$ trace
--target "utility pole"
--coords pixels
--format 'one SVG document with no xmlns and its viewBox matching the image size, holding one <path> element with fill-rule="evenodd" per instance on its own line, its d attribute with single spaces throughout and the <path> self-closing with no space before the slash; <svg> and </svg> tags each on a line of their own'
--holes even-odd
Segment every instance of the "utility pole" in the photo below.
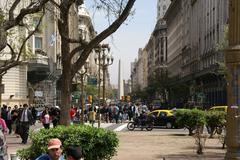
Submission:
<svg viewBox="0 0 240 160">
<path fill-rule="evenodd" d="M 226 130 L 227 130 L 226 134 L 226 138 L 227 152 L 225 158 L 227 160 L 240 160 L 240 119 L 238 115 L 240 114 L 240 108 L 239 110 L 240 102 L 240 1 L 238 0 L 229 0 L 229 47 L 226 51 L 225 56 L 226 63 L 228 70 L 227 96 L 228 106 L 227 119 Z"/>
</svg>

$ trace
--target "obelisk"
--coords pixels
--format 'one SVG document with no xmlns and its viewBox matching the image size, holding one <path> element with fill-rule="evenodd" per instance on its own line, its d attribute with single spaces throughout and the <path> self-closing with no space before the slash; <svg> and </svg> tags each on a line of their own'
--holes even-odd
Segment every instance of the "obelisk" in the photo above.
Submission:
<svg viewBox="0 0 240 160">
<path fill-rule="evenodd" d="M 118 100 L 121 100 L 121 97 L 124 96 L 124 88 L 123 84 L 122 71 L 121 64 L 121 60 L 119 60 L 118 73 Z"/>
<path fill-rule="evenodd" d="M 226 63 L 228 70 L 227 96 L 228 106 L 227 119 L 226 130 L 227 128 L 226 137 L 227 152 L 225 158 L 227 160 L 240 160 L 240 116 L 239 118 L 240 111 L 239 106 L 240 108 L 240 0 L 229 0 L 229 47 L 226 51 L 225 55 Z"/>
</svg>

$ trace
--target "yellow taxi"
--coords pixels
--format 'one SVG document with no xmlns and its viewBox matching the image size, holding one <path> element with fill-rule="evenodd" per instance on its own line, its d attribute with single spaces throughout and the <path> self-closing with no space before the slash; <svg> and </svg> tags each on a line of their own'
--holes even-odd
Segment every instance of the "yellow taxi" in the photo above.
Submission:
<svg viewBox="0 0 240 160">
<path fill-rule="evenodd" d="M 227 112 L 227 110 L 228 106 L 214 106 L 209 109 L 209 110 L 222 111 Z"/>
<path fill-rule="evenodd" d="M 173 114 L 173 111 L 171 110 L 155 110 L 148 113 L 149 116 L 153 116 L 154 118 L 154 126 L 166 126 L 166 128 L 175 128 L 175 118 Z"/>
</svg>

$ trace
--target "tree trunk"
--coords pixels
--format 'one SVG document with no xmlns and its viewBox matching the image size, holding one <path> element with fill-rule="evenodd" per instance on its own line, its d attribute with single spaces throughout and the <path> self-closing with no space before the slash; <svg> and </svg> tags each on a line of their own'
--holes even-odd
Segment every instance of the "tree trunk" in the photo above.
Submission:
<svg viewBox="0 0 240 160">
<path fill-rule="evenodd" d="M 194 129 L 192 128 L 188 128 L 189 132 L 189 136 L 195 135 L 193 133 Z"/>
<path fill-rule="evenodd" d="M 61 86 L 61 105 L 60 124 L 63 125 L 67 126 L 70 125 L 70 117 L 69 113 L 71 106 L 71 83 L 72 79 L 69 77 L 71 77 L 71 73 L 67 67 L 65 66 L 68 66 L 66 63 L 65 65 L 63 65 L 62 77 Z M 71 64 L 69 64 L 70 67 Z"/>
<path fill-rule="evenodd" d="M 69 112 L 71 108 L 71 88 L 72 82 L 71 67 L 72 69 L 71 59 L 69 58 L 70 50 L 70 45 L 66 39 L 62 37 L 61 42 L 61 47 L 62 63 L 62 67 L 61 86 L 61 104 L 60 123 L 61 125 L 65 125 L 66 126 L 70 125 L 70 116 Z M 58 23 L 59 32 L 61 32 L 65 33 L 66 37 L 69 37 L 69 21 L 68 16 L 69 12 L 69 8 L 63 5 L 62 3 L 60 15 L 62 21 Z"/>
</svg>

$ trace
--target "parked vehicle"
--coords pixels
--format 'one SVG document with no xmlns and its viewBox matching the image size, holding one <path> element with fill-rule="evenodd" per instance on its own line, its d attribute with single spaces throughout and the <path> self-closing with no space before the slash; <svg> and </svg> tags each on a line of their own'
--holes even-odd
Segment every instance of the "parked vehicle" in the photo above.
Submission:
<svg viewBox="0 0 240 160">
<path fill-rule="evenodd" d="M 177 128 L 175 121 L 175 118 L 172 110 L 155 110 L 151 112 L 148 115 L 154 116 L 155 117 L 154 122 L 154 126 L 166 126 L 166 128 Z"/>
<path fill-rule="evenodd" d="M 223 111 L 227 113 L 227 110 L 228 106 L 214 106 L 209 109 L 210 110 Z"/>
<path fill-rule="evenodd" d="M 133 121 L 128 123 L 127 128 L 131 131 L 132 131 L 136 128 L 141 128 L 142 131 L 145 127 L 147 131 L 151 131 L 153 129 L 154 123 L 154 119 L 150 116 L 146 115 L 148 116 L 145 116 L 143 119 L 141 116 L 133 119 Z"/>
</svg>

